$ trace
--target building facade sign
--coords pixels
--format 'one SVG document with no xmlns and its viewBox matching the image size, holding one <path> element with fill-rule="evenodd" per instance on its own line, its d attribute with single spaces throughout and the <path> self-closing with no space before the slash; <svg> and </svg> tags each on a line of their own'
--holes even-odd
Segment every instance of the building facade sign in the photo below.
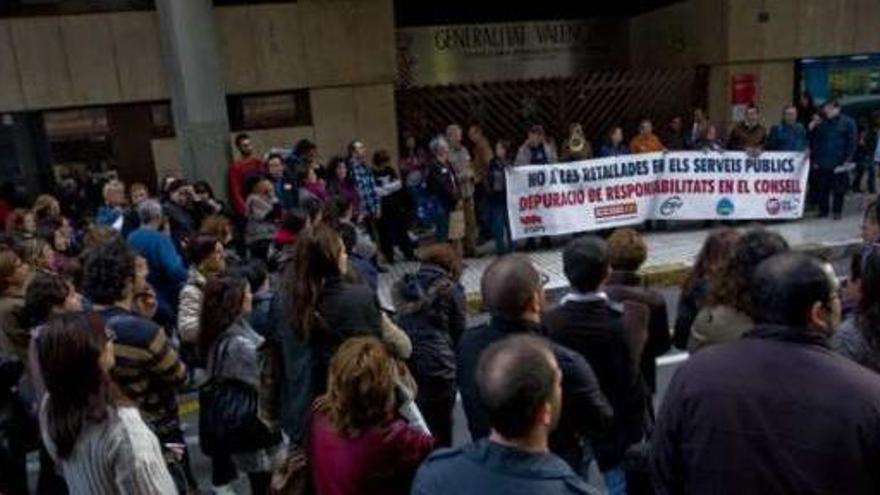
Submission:
<svg viewBox="0 0 880 495">
<path fill-rule="evenodd" d="M 625 65 L 628 51 L 626 23 L 610 20 L 570 21 L 552 21 L 456 25 L 403 28 L 396 31 L 398 56 L 397 64 L 398 86 L 403 87 L 503 81 L 548 77 L 567 77 L 595 68 L 610 69 Z"/>
</svg>

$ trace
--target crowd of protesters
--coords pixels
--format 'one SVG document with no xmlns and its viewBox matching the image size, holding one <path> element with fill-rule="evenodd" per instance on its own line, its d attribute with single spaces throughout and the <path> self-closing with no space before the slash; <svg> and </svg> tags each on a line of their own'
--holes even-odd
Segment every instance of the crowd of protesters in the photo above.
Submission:
<svg viewBox="0 0 880 495">
<path fill-rule="evenodd" d="M 345 154 L 322 161 L 314 144 L 304 139 L 291 150 L 256 151 L 248 135 L 236 136 L 237 159 L 228 168 L 229 204 L 220 201 L 207 183 L 163 178 L 156 198 L 147 185 L 108 180 L 92 213 L 46 193 L 27 206 L 4 187 L 0 215 L 7 228 L 0 239 L 0 493 L 28 493 L 27 454 L 38 453 L 37 493 L 196 493 L 201 488 L 193 472 L 179 409 L 182 394 L 198 392 L 200 450 L 211 459 L 211 491 L 223 494 L 244 474 L 254 494 L 292 490 L 302 481 L 316 494 L 575 493 L 797 493 L 871 493 L 880 490 L 880 477 L 871 468 L 880 448 L 880 306 L 875 285 L 880 283 L 880 209 L 874 202 L 863 215 L 864 249 L 852 259 L 852 276 L 842 292 L 828 262 L 791 252 L 784 238 L 768 230 L 720 230 L 709 236 L 684 286 L 672 333 L 664 296 L 645 287 L 638 273 L 648 254 L 643 237 L 633 228 L 571 240 L 560 255 L 571 290 L 552 308 L 544 297 L 545 278 L 525 255 L 515 254 L 507 225 L 505 168 L 591 158 L 674 149 L 811 150 L 819 214 L 839 216 L 854 160 L 874 183 L 876 133 L 860 137 L 832 99 L 803 126 L 799 107 L 785 107 L 781 123 L 766 133 L 753 106 L 724 142 L 699 110 L 689 127 L 678 117 L 658 137 L 645 119 L 627 147 L 619 126 L 595 147 L 575 123 L 559 152 L 540 126 L 531 127 L 522 146 L 489 141 L 480 127 L 451 125 L 424 148 L 408 137 L 398 167 L 384 149 L 369 155 L 365 142 L 352 141 Z M 464 256 L 476 253 L 481 240 L 491 238 L 499 255 L 482 274 L 481 291 L 489 322 L 469 329 L 462 277 Z M 659 414 L 655 415 L 656 359 L 674 345 L 694 354 L 671 383 Z M 378 273 L 400 256 L 420 264 L 392 286 L 393 310 L 378 303 Z M 453 448 L 453 412 L 459 394 L 473 443 Z"/>
</svg>

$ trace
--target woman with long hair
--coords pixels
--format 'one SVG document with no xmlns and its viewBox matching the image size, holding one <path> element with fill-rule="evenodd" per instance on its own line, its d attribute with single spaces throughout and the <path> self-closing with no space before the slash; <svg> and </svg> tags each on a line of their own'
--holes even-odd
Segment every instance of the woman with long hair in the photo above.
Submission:
<svg viewBox="0 0 880 495">
<path fill-rule="evenodd" d="M 36 224 L 38 228 L 43 227 L 47 225 L 54 226 L 62 221 L 60 202 L 53 196 L 48 194 L 41 194 L 35 199 L 31 210 L 34 215 Z"/>
<path fill-rule="evenodd" d="M 33 277 L 27 287 L 23 317 L 31 331 L 32 336 L 29 347 L 28 377 L 34 393 L 29 397 L 33 411 L 39 410 L 40 404 L 46 390 L 42 372 L 39 365 L 37 342 L 46 328 L 45 324 L 49 319 L 64 314 L 82 311 L 82 300 L 70 281 L 60 276 L 38 272 Z M 37 493 L 66 493 L 66 486 L 63 479 L 58 475 L 54 461 L 42 445 L 39 450 L 40 468 L 37 489 Z"/>
<path fill-rule="evenodd" d="M 719 277 L 726 262 L 733 250 L 733 246 L 741 235 L 737 230 L 730 228 L 722 228 L 711 233 L 706 239 L 697 257 L 693 267 L 682 285 L 674 331 L 673 341 L 675 346 L 682 350 L 687 349 L 688 342 L 694 320 L 706 301 L 712 281 Z"/>
<path fill-rule="evenodd" d="M 375 337 L 356 337 L 348 340 L 338 349 L 330 364 L 327 393 L 316 401 L 310 432 L 308 455 L 316 495 L 331 494 L 343 495 L 408 494 L 417 467 L 429 453 L 433 445 L 433 438 L 418 418 L 404 419 L 409 415 L 404 411 L 412 407 L 410 394 L 400 385 L 403 377 L 385 344 Z"/>
<path fill-rule="evenodd" d="M 346 283 L 342 280 L 348 269 L 348 258 L 343 241 L 337 232 L 325 226 L 319 226 L 298 242 L 295 260 L 292 290 L 288 291 L 291 313 L 291 324 L 302 340 L 308 343 L 315 361 L 313 383 L 316 395 L 322 393 L 326 386 L 326 371 L 331 357 L 340 344 L 352 336 L 362 334 L 379 336 L 381 331 L 381 316 L 376 295 L 366 286 Z"/>
<path fill-rule="evenodd" d="M 92 313 L 74 313 L 62 315 L 50 321 L 37 340 L 37 350 L 39 365 L 43 372 L 47 393 L 41 408 L 40 423 L 43 440 L 49 452 L 60 468 L 71 494 L 103 494 L 126 493 L 157 494 L 176 493 L 176 488 L 167 470 L 158 440 L 143 421 L 138 410 L 121 397 L 108 374 L 115 364 L 113 344 L 100 317 Z"/>
<path fill-rule="evenodd" d="M 348 173 L 347 165 L 344 158 L 340 156 L 333 156 L 327 164 L 326 193 L 331 197 L 340 196 L 353 206 L 354 211 L 358 211 L 359 197 L 356 188 Z"/>
<path fill-rule="evenodd" d="M 336 349 L 349 338 L 362 335 L 383 336 L 383 319 L 376 294 L 364 285 L 351 284 L 343 281 L 349 264 L 342 240 L 335 230 L 325 225 L 318 225 L 298 239 L 294 259 L 288 266 L 283 276 L 275 318 L 278 323 L 271 339 L 272 344 L 280 355 L 279 385 L 282 426 L 295 443 L 301 441 L 304 430 L 304 418 L 311 402 L 326 390 L 329 361 Z M 403 339 L 389 333 L 385 337 L 398 357 L 407 359 L 411 350 L 408 339 L 400 332 Z"/>
<path fill-rule="evenodd" d="M 259 351 L 265 339 L 255 332 L 247 318 L 252 309 L 253 298 L 247 279 L 240 277 L 221 277 L 208 280 L 204 290 L 204 306 L 212 309 L 201 313 L 199 344 L 199 352 L 207 361 L 208 373 L 212 380 L 227 380 L 246 385 L 259 401 L 261 368 Z M 221 450 L 212 453 L 212 484 L 216 487 L 227 485 L 237 478 L 236 469 L 247 472 L 253 494 L 263 494 L 268 492 L 271 471 L 279 455 L 280 436 L 270 434 L 267 427 L 264 444 L 253 450 L 242 451 L 228 448 L 229 445 L 248 443 L 251 439 L 235 438 L 225 438 Z M 253 417 L 250 421 L 257 422 L 259 418 Z"/>
<path fill-rule="evenodd" d="M 861 257 L 861 296 L 854 316 L 846 320 L 841 327 L 834 335 L 831 342 L 834 350 L 840 354 L 880 374 L 880 250 L 873 248 Z"/>
<path fill-rule="evenodd" d="M 788 242 L 778 233 L 758 228 L 748 232 L 739 239 L 734 246 L 733 252 L 720 275 L 713 280 L 706 306 L 698 314 L 694 322 L 688 345 L 689 352 L 694 352 L 708 346 L 737 339 L 752 326 L 752 306 L 750 284 L 756 268 L 764 259 L 789 250 Z"/>
</svg>

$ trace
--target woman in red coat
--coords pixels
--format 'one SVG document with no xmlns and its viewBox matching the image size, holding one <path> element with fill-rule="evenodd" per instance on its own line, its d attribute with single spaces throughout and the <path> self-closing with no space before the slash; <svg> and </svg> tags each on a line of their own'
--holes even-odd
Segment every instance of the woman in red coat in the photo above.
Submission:
<svg viewBox="0 0 880 495">
<path fill-rule="evenodd" d="M 408 494 L 416 469 L 432 449 L 433 440 L 412 400 L 412 395 L 402 383 L 397 365 L 383 343 L 375 337 L 355 337 L 347 340 L 339 349 L 332 359 L 329 372 L 327 393 L 316 401 L 309 439 L 309 456 L 316 495 L 381 494 Z"/>
</svg>

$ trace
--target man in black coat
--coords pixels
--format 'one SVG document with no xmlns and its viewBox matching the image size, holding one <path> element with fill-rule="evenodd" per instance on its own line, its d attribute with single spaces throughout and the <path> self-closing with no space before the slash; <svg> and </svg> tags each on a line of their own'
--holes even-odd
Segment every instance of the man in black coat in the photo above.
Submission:
<svg viewBox="0 0 880 495">
<path fill-rule="evenodd" d="M 515 254 L 498 258 L 485 271 L 480 282 L 484 306 L 492 316 L 489 324 L 467 330 L 460 341 L 457 356 L 457 379 L 472 438 L 476 440 L 489 435 L 489 422 L 477 388 L 475 376 L 480 353 L 494 342 L 513 334 L 546 334 L 540 319 L 544 304 L 544 293 L 540 275 L 527 256 Z M 552 349 L 562 373 L 563 404 L 559 424 L 550 439 L 551 451 L 563 458 L 577 472 L 584 475 L 582 442 L 584 438 L 592 440 L 606 434 L 614 413 L 601 391 L 593 371 L 580 355 L 560 345 L 553 344 Z"/>
<path fill-rule="evenodd" d="M 828 339 L 840 321 L 841 302 L 832 266 L 803 254 L 787 253 L 774 256 L 758 266 L 751 286 L 755 327 L 740 340 L 712 347 L 691 357 L 678 371 L 665 396 L 652 443 L 652 466 L 657 494 L 709 493 L 720 494 L 792 494 L 797 493 L 880 494 L 880 376 L 830 351 Z"/>
<path fill-rule="evenodd" d="M 643 439 L 648 415 L 646 391 L 641 374 L 624 328 L 622 307 L 610 301 L 603 289 L 609 275 L 609 256 L 606 242 L 595 236 L 586 236 L 570 242 L 563 252 L 563 268 L 573 291 L 564 297 L 559 305 L 543 317 L 551 339 L 577 352 L 584 357 L 596 373 L 603 393 L 610 401 L 615 413 L 611 436 L 598 440 L 593 444 L 599 466 L 605 477 L 611 493 L 625 493 L 626 480 L 622 465 L 626 450 Z"/>
</svg>

